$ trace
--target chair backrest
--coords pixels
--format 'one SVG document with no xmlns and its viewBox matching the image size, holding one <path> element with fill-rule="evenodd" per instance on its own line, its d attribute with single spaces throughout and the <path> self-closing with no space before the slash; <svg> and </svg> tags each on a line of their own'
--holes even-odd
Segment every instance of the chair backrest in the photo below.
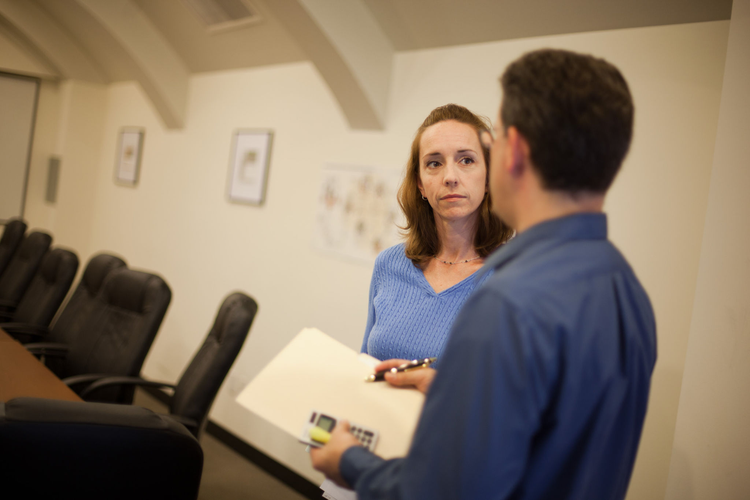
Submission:
<svg viewBox="0 0 750 500">
<path fill-rule="evenodd" d="M 63 377 L 86 374 L 108 374 L 120 376 L 138 376 L 144 360 L 162 322 L 171 298 L 170 288 L 162 278 L 154 274 L 121 268 L 111 272 L 106 279 L 94 305 L 94 312 L 90 314 L 75 341 L 70 344 L 62 372 Z M 96 399 L 106 402 L 132 403 L 133 387 L 117 387 L 101 390 Z"/>
<path fill-rule="evenodd" d="M 51 236 L 43 232 L 35 231 L 26 236 L 0 278 L 0 300 L 18 302 L 28 287 L 42 260 L 49 248 L 52 240 Z"/>
<path fill-rule="evenodd" d="M 1 276 L 11 260 L 22 240 L 27 227 L 26 223 L 20 219 L 12 219 L 5 224 L 5 228 L 0 239 L 0 276 Z"/>
<path fill-rule="evenodd" d="M 183 373 L 175 390 L 170 409 L 171 413 L 193 420 L 198 424 L 195 433 L 197 438 L 205 425 L 209 410 L 218 391 L 246 338 L 258 307 L 256 301 L 244 294 L 236 292 L 225 298 L 218 312 L 213 325 L 201 347 Z"/>
<path fill-rule="evenodd" d="M 121 258 L 107 254 L 98 254 L 90 259 L 85 268 L 79 283 L 52 326 L 48 341 L 67 344 L 74 342 L 85 325 L 87 320 L 94 310 L 96 299 L 107 276 L 113 270 L 126 267 L 126 263 Z"/>
<path fill-rule="evenodd" d="M 203 453 L 197 439 L 170 418 L 140 407 L 108 404 L 61 401 L 37 398 L 16 398 L 0 405 L 0 441 L 4 458 L 2 462 L 3 491 L 17 498 L 58 498 L 126 500 L 143 499 L 197 499 L 203 464 Z"/>
<path fill-rule="evenodd" d="M 79 263 L 79 259 L 75 253 L 61 248 L 56 248 L 49 251 L 44 257 L 38 270 L 20 301 L 13 316 L 13 321 L 42 326 L 48 326 L 68 292 L 75 277 Z"/>
</svg>

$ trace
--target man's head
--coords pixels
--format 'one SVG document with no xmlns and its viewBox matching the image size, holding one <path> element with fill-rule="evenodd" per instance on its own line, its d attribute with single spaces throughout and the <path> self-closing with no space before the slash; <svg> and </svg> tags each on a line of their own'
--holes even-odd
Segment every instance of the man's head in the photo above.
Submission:
<svg viewBox="0 0 750 500">
<path fill-rule="evenodd" d="M 542 189 L 570 195 L 574 198 L 589 195 L 604 195 L 612 183 L 628 150 L 632 134 L 634 108 L 626 81 L 615 66 L 601 59 L 562 50 L 544 49 L 526 54 L 508 66 L 501 78 L 503 93 L 498 131 L 498 142 L 520 139 L 523 146 L 517 153 L 525 151 Z M 500 159 L 492 158 L 493 169 Z M 502 194 L 492 194 L 495 199 Z"/>
</svg>

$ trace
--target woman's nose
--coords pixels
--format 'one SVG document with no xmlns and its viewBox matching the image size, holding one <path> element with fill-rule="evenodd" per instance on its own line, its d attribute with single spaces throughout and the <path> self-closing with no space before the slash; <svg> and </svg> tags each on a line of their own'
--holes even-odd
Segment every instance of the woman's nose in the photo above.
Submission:
<svg viewBox="0 0 750 500">
<path fill-rule="evenodd" d="M 458 174 L 457 167 L 454 163 L 449 163 L 446 168 L 444 172 L 445 172 L 444 179 L 443 181 L 445 185 L 450 186 L 454 186 L 458 184 Z"/>
</svg>

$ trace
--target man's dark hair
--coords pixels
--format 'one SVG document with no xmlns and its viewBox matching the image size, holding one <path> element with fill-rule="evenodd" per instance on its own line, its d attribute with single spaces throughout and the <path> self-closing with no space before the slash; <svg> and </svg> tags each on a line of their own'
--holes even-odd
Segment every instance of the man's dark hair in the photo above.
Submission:
<svg viewBox="0 0 750 500">
<path fill-rule="evenodd" d="M 627 83 L 617 68 L 603 59 L 562 50 L 545 49 L 527 53 L 508 67 L 501 78 L 503 93 L 501 116 L 505 130 L 513 125 L 529 143 L 531 159 L 539 174 L 545 189 L 566 191 L 572 193 L 586 192 L 603 193 L 610 187 L 629 148 L 632 135 L 634 109 Z"/>
</svg>

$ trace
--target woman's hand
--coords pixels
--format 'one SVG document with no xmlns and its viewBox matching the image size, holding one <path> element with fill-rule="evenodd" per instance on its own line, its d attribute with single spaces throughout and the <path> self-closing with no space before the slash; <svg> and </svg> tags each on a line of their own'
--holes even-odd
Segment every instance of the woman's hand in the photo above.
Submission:
<svg viewBox="0 0 750 500">
<path fill-rule="evenodd" d="M 388 371 L 385 375 L 385 380 L 393 386 L 406 387 L 412 386 L 421 392 L 426 394 L 436 374 L 435 370 L 429 367 L 394 373 Z M 389 359 L 382 362 L 375 366 L 375 371 L 380 371 L 392 369 L 410 361 L 411 360 L 399 359 Z"/>
</svg>

